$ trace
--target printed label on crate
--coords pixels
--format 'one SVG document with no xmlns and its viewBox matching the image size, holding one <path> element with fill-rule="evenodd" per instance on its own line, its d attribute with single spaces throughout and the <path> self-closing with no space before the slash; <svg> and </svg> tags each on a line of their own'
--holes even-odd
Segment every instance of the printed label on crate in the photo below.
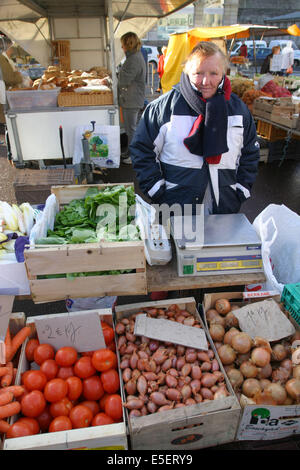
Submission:
<svg viewBox="0 0 300 470">
<path fill-rule="evenodd" d="M 269 299 L 259 302 L 255 302 L 242 307 L 239 309 L 234 311 L 234 315 L 238 318 L 240 328 L 247 333 L 253 338 L 257 336 L 263 337 L 269 341 L 276 341 L 295 333 L 295 328 L 291 322 L 287 318 L 281 310 L 276 301 Z"/>
<path fill-rule="evenodd" d="M 239 440 L 270 440 L 283 438 L 295 434 L 295 435 L 300 433 L 300 405 L 280 406 L 250 405 L 245 407 L 238 431 L 237 438 Z"/>
<path fill-rule="evenodd" d="M 81 352 L 90 351 L 106 347 L 101 325 L 99 321 L 99 316 L 98 312 L 85 312 L 85 313 L 73 315 L 64 315 L 52 317 L 40 318 L 35 321 L 38 336 L 40 343 L 49 343 L 56 349 L 65 346 L 71 346 Z"/>
<path fill-rule="evenodd" d="M 170 342 L 176 344 L 203 350 L 208 350 L 208 345 L 205 333 L 203 329 L 185 325 L 169 320 L 150 318 L 145 314 L 141 314 L 136 317 L 134 334 L 147 337 L 153 339 Z"/>
</svg>

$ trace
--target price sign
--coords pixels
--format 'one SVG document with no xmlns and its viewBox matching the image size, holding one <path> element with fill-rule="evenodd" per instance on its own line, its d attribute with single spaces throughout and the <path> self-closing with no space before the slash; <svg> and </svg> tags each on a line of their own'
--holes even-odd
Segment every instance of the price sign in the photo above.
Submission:
<svg viewBox="0 0 300 470">
<path fill-rule="evenodd" d="M 40 317 L 35 321 L 39 343 L 50 343 L 57 351 L 60 347 L 69 346 L 74 347 L 77 351 L 82 352 L 90 351 L 107 347 L 106 346 L 98 312 L 93 311 L 79 314 L 65 315 L 48 317 L 44 318 Z"/>
</svg>

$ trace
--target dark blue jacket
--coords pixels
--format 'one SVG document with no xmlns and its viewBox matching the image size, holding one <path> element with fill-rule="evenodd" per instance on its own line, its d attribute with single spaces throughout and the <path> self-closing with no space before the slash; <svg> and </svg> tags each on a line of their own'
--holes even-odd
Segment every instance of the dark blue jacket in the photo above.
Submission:
<svg viewBox="0 0 300 470">
<path fill-rule="evenodd" d="M 206 160 L 200 156 L 190 153 L 184 144 L 183 139 L 187 137 L 197 116 L 196 112 L 189 106 L 176 86 L 170 91 L 149 104 L 145 110 L 130 146 L 133 167 L 136 173 L 141 190 L 151 201 L 159 204 L 166 203 L 170 205 L 174 203 L 187 204 L 205 203 L 209 202 L 208 207 L 210 213 L 235 213 L 239 211 L 242 202 L 250 196 L 250 191 L 257 174 L 259 158 L 259 145 L 257 141 L 256 128 L 251 114 L 246 105 L 233 92 L 227 103 L 228 119 L 227 142 L 229 151 L 223 154 L 218 164 L 207 164 Z"/>
</svg>

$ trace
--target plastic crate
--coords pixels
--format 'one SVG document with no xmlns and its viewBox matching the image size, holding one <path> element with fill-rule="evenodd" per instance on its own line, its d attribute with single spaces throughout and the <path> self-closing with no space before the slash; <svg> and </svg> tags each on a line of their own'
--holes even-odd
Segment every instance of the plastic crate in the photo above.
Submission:
<svg viewBox="0 0 300 470">
<path fill-rule="evenodd" d="M 291 315 L 300 326 L 300 283 L 295 283 L 297 284 L 286 284 L 284 287 L 282 295 L 281 300 L 284 304 L 285 309 L 289 311 Z"/>
<path fill-rule="evenodd" d="M 57 98 L 61 88 L 57 87 L 50 90 L 29 90 L 7 91 L 6 93 L 7 99 L 10 109 L 25 109 L 46 108 L 51 107 L 49 108 L 57 107 Z"/>
</svg>

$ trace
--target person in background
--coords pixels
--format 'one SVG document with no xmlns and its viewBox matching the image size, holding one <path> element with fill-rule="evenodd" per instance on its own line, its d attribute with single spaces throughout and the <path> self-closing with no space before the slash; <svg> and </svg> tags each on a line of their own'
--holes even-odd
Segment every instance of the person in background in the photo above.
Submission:
<svg viewBox="0 0 300 470">
<path fill-rule="evenodd" d="M 141 52 L 141 44 L 140 40 L 136 34 L 132 32 L 127 32 L 121 38 L 121 45 L 126 56 L 126 59 L 119 72 L 118 79 L 118 85 L 119 103 L 122 108 L 123 118 L 125 130 L 128 138 L 128 149 L 121 157 L 121 162 L 127 164 L 131 164 L 131 160 L 129 152 L 129 145 L 136 129 L 139 112 L 144 107 L 146 86 L 146 66 L 144 58 Z"/>
<path fill-rule="evenodd" d="M 239 55 L 244 57 L 247 58 L 247 52 L 248 54 L 247 46 L 243 40 L 241 47 L 240 45 L 240 48 Z"/>
<path fill-rule="evenodd" d="M 172 205 L 178 202 L 184 210 L 184 204 L 189 204 L 195 214 L 198 204 L 204 204 L 205 214 L 238 213 L 242 203 L 250 197 L 250 192 L 257 175 L 259 160 L 259 147 L 254 120 L 248 108 L 237 95 L 231 92 L 230 80 L 225 75 L 228 65 L 226 55 L 213 42 L 205 41 L 197 44 L 191 52 L 186 60 L 180 82 L 169 91 L 150 103 L 145 110 L 139 123 L 130 147 L 132 162 L 141 191 L 151 203 Z"/>
<path fill-rule="evenodd" d="M 277 46 L 273 46 L 272 51 L 265 59 L 261 67 L 261 69 L 260 73 L 263 74 L 270 73 L 274 74 L 277 73 L 270 70 L 271 60 L 273 57 L 273 55 L 276 55 L 280 54 L 280 47 L 278 44 Z"/>
<path fill-rule="evenodd" d="M 288 41 L 286 46 L 283 48 L 282 53 L 282 74 L 286 76 L 292 73 L 293 72 L 294 58 L 294 51 L 292 45 L 292 41 Z"/>
<path fill-rule="evenodd" d="M 144 58 L 146 66 L 146 84 L 148 81 L 148 54 L 147 50 L 143 45 L 141 48 L 141 52 Z"/>
<path fill-rule="evenodd" d="M 162 53 L 159 56 L 157 71 L 157 72 L 159 76 L 159 86 L 157 90 L 155 91 L 158 93 L 160 93 L 162 89 L 161 81 L 164 71 L 164 62 L 166 55 L 167 51 L 167 47 L 165 46 L 163 46 L 161 50 Z"/>
</svg>

